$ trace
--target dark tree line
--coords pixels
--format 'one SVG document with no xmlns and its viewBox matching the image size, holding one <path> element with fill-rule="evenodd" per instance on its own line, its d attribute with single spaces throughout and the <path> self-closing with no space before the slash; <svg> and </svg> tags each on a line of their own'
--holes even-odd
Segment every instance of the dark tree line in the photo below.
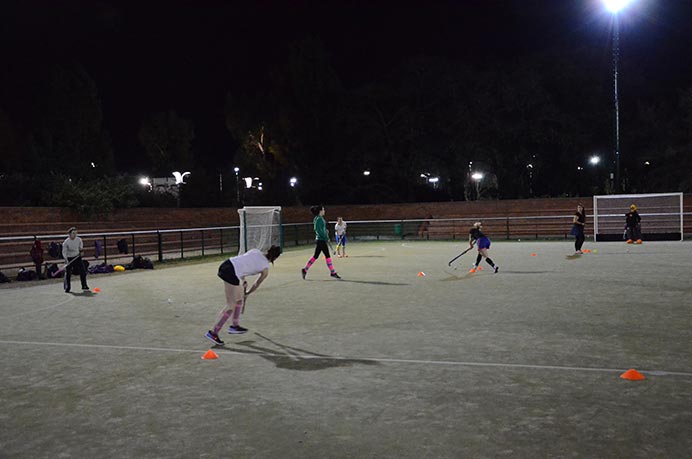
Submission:
<svg viewBox="0 0 692 459">
<path fill-rule="evenodd" d="M 167 107 L 140 117 L 137 152 L 116 152 L 101 101 L 98 84 L 78 62 L 56 63 L 26 79 L 21 72 L 0 71 L 0 205 L 68 205 L 89 212 L 107 211 L 114 207 L 173 204 L 170 197 L 156 197 L 137 184 L 137 177 L 118 163 L 119 156 L 135 155 L 151 176 L 166 176 L 173 170 L 193 172 L 181 195 L 182 206 L 235 205 L 239 194 L 243 204 L 292 204 L 297 202 L 372 203 L 589 195 L 616 191 L 619 185 L 627 192 L 692 191 L 692 80 L 685 88 L 652 88 L 635 67 L 623 69 L 622 96 L 622 184 L 614 184 L 612 83 L 608 70 L 583 51 L 567 56 L 552 53 L 487 61 L 473 64 L 431 56 L 414 57 L 363 83 L 348 85 L 340 77 L 326 48 L 319 39 L 304 39 L 288 46 L 285 57 L 245 85 L 229 83 L 225 100 L 218 100 L 219 112 L 234 146 L 222 156 L 199 145 L 195 117 Z M 233 167 L 238 166 L 242 176 L 259 177 L 263 190 L 237 185 Z M 587 158 L 597 153 L 604 160 L 597 166 L 588 165 Z M 289 177 L 298 177 L 298 186 L 289 188 Z M 475 171 L 485 174 L 479 182 L 470 177 Z"/>
</svg>

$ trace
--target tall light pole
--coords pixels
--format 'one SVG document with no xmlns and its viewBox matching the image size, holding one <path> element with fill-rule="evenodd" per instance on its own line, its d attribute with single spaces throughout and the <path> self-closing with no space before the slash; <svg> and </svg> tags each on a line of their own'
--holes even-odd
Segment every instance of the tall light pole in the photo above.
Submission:
<svg viewBox="0 0 692 459">
<path fill-rule="evenodd" d="M 480 194 L 480 184 L 483 178 L 484 178 L 484 174 L 479 172 L 476 172 L 471 175 L 471 177 L 476 183 L 476 200 L 479 200 Z"/>
<path fill-rule="evenodd" d="M 621 191 L 620 166 L 620 130 L 619 109 L 618 86 L 618 71 L 619 49 L 619 12 L 634 0 L 603 0 L 606 9 L 612 13 L 614 30 L 612 42 L 613 78 L 615 121 L 615 156 L 616 168 L 615 179 L 617 191 Z"/>
<path fill-rule="evenodd" d="M 241 207 L 240 202 L 239 180 L 239 168 L 234 166 L 234 170 L 236 179 L 236 195 L 237 203 L 238 207 Z"/>
</svg>

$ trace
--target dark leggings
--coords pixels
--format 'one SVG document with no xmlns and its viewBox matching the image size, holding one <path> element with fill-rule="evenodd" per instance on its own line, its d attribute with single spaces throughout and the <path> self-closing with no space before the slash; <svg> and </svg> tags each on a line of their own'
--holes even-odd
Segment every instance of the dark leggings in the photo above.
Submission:
<svg viewBox="0 0 692 459">
<path fill-rule="evenodd" d="M 316 244 L 315 251 L 313 257 L 313 258 L 318 259 L 321 252 L 325 255 L 325 258 L 330 258 L 329 249 L 326 241 L 318 240 L 317 239 Z"/>
<path fill-rule="evenodd" d="M 580 251 L 585 240 L 585 238 L 584 234 L 580 234 L 575 236 L 575 251 Z"/>
</svg>

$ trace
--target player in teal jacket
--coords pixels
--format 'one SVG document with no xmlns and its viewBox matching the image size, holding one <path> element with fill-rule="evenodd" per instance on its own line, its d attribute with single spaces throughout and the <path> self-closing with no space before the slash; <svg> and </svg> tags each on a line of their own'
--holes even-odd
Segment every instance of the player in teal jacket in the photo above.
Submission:
<svg viewBox="0 0 692 459">
<path fill-rule="evenodd" d="M 326 259 L 326 263 L 330 271 L 330 276 L 337 279 L 341 279 L 334 269 L 328 246 L 329 236 L 327 229 L 326 222 L 324 218 L 325 211 L 323 206 L 314 206 L 310 209 L 314 217 L 313 223 L 316 236 L 316 245 L 314 254 L 308 261 L 304 268 L 301 269 L 302 278 L 305 279 L 309 269 L 320 255 L 320 252 L 324 254 Z"/>
</svg>

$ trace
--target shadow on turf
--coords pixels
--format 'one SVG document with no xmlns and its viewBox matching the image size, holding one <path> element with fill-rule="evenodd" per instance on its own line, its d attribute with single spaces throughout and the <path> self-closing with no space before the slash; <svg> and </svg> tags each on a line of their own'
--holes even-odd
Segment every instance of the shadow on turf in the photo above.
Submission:
<svg viewBox="0 0 692 459">
<path fill-rule="evenodd" d="M 379 281 L 368 281 L 345 279 L 338 279 L 338 282 L 342 282 L 364 284 L 372 285 L 395 286 L 401 286 L 412 285 L 408 283 L 398 283 Z M 330 279 L 314 280 L 316 279 L 305 279 L 305 281 L 310 282 L 334 282 L 334 280 Z"/>
<path fill-rule="evenodd" d="M 468 273 L 461 275 L 456 275 L 447 271 L 444 271 L 450 276 L 446 278 L 440 279 L 440 281 L 460 281 L 465 280 L 484 275 L 485 274 L 472 273 Z M 491 274 L 499 276 L 503 274 L 522 274 L 526 275 L 545 274 L 550 273 L 550 271 L 520 271 L 504 270 L 500 270 L 499 274 L 489 273 Z"/>
<path fill-rule="evenodd" d="M 340 367 L 349 367 L 355 364 L 368 365 L 379 365 L 379 362 L 367 360 L 357 359 L 338 358 L 324 354 L 320 354 L 303 349 L 282 344 L 275 341 L 256 332 L 256 336 L 279 348 L 279 350 L 255 344 L 255 340 L 248 340 L 236 343 L 236 346 L 243 346 L 243 348 L 219 348 L 220 351 L 228 350 L 229 351 L 257 355 L 275 364 L 277 368 L 302 371 L 314 371 Z"/>
<path fill-rule="evenodd" d="M 88 291 L 72 291 L 68 293 L 74 296 L 91 297 L 95 296 L 95 292 L 94 294 L 92 291 L 86 290 Z"/>
</svg>

